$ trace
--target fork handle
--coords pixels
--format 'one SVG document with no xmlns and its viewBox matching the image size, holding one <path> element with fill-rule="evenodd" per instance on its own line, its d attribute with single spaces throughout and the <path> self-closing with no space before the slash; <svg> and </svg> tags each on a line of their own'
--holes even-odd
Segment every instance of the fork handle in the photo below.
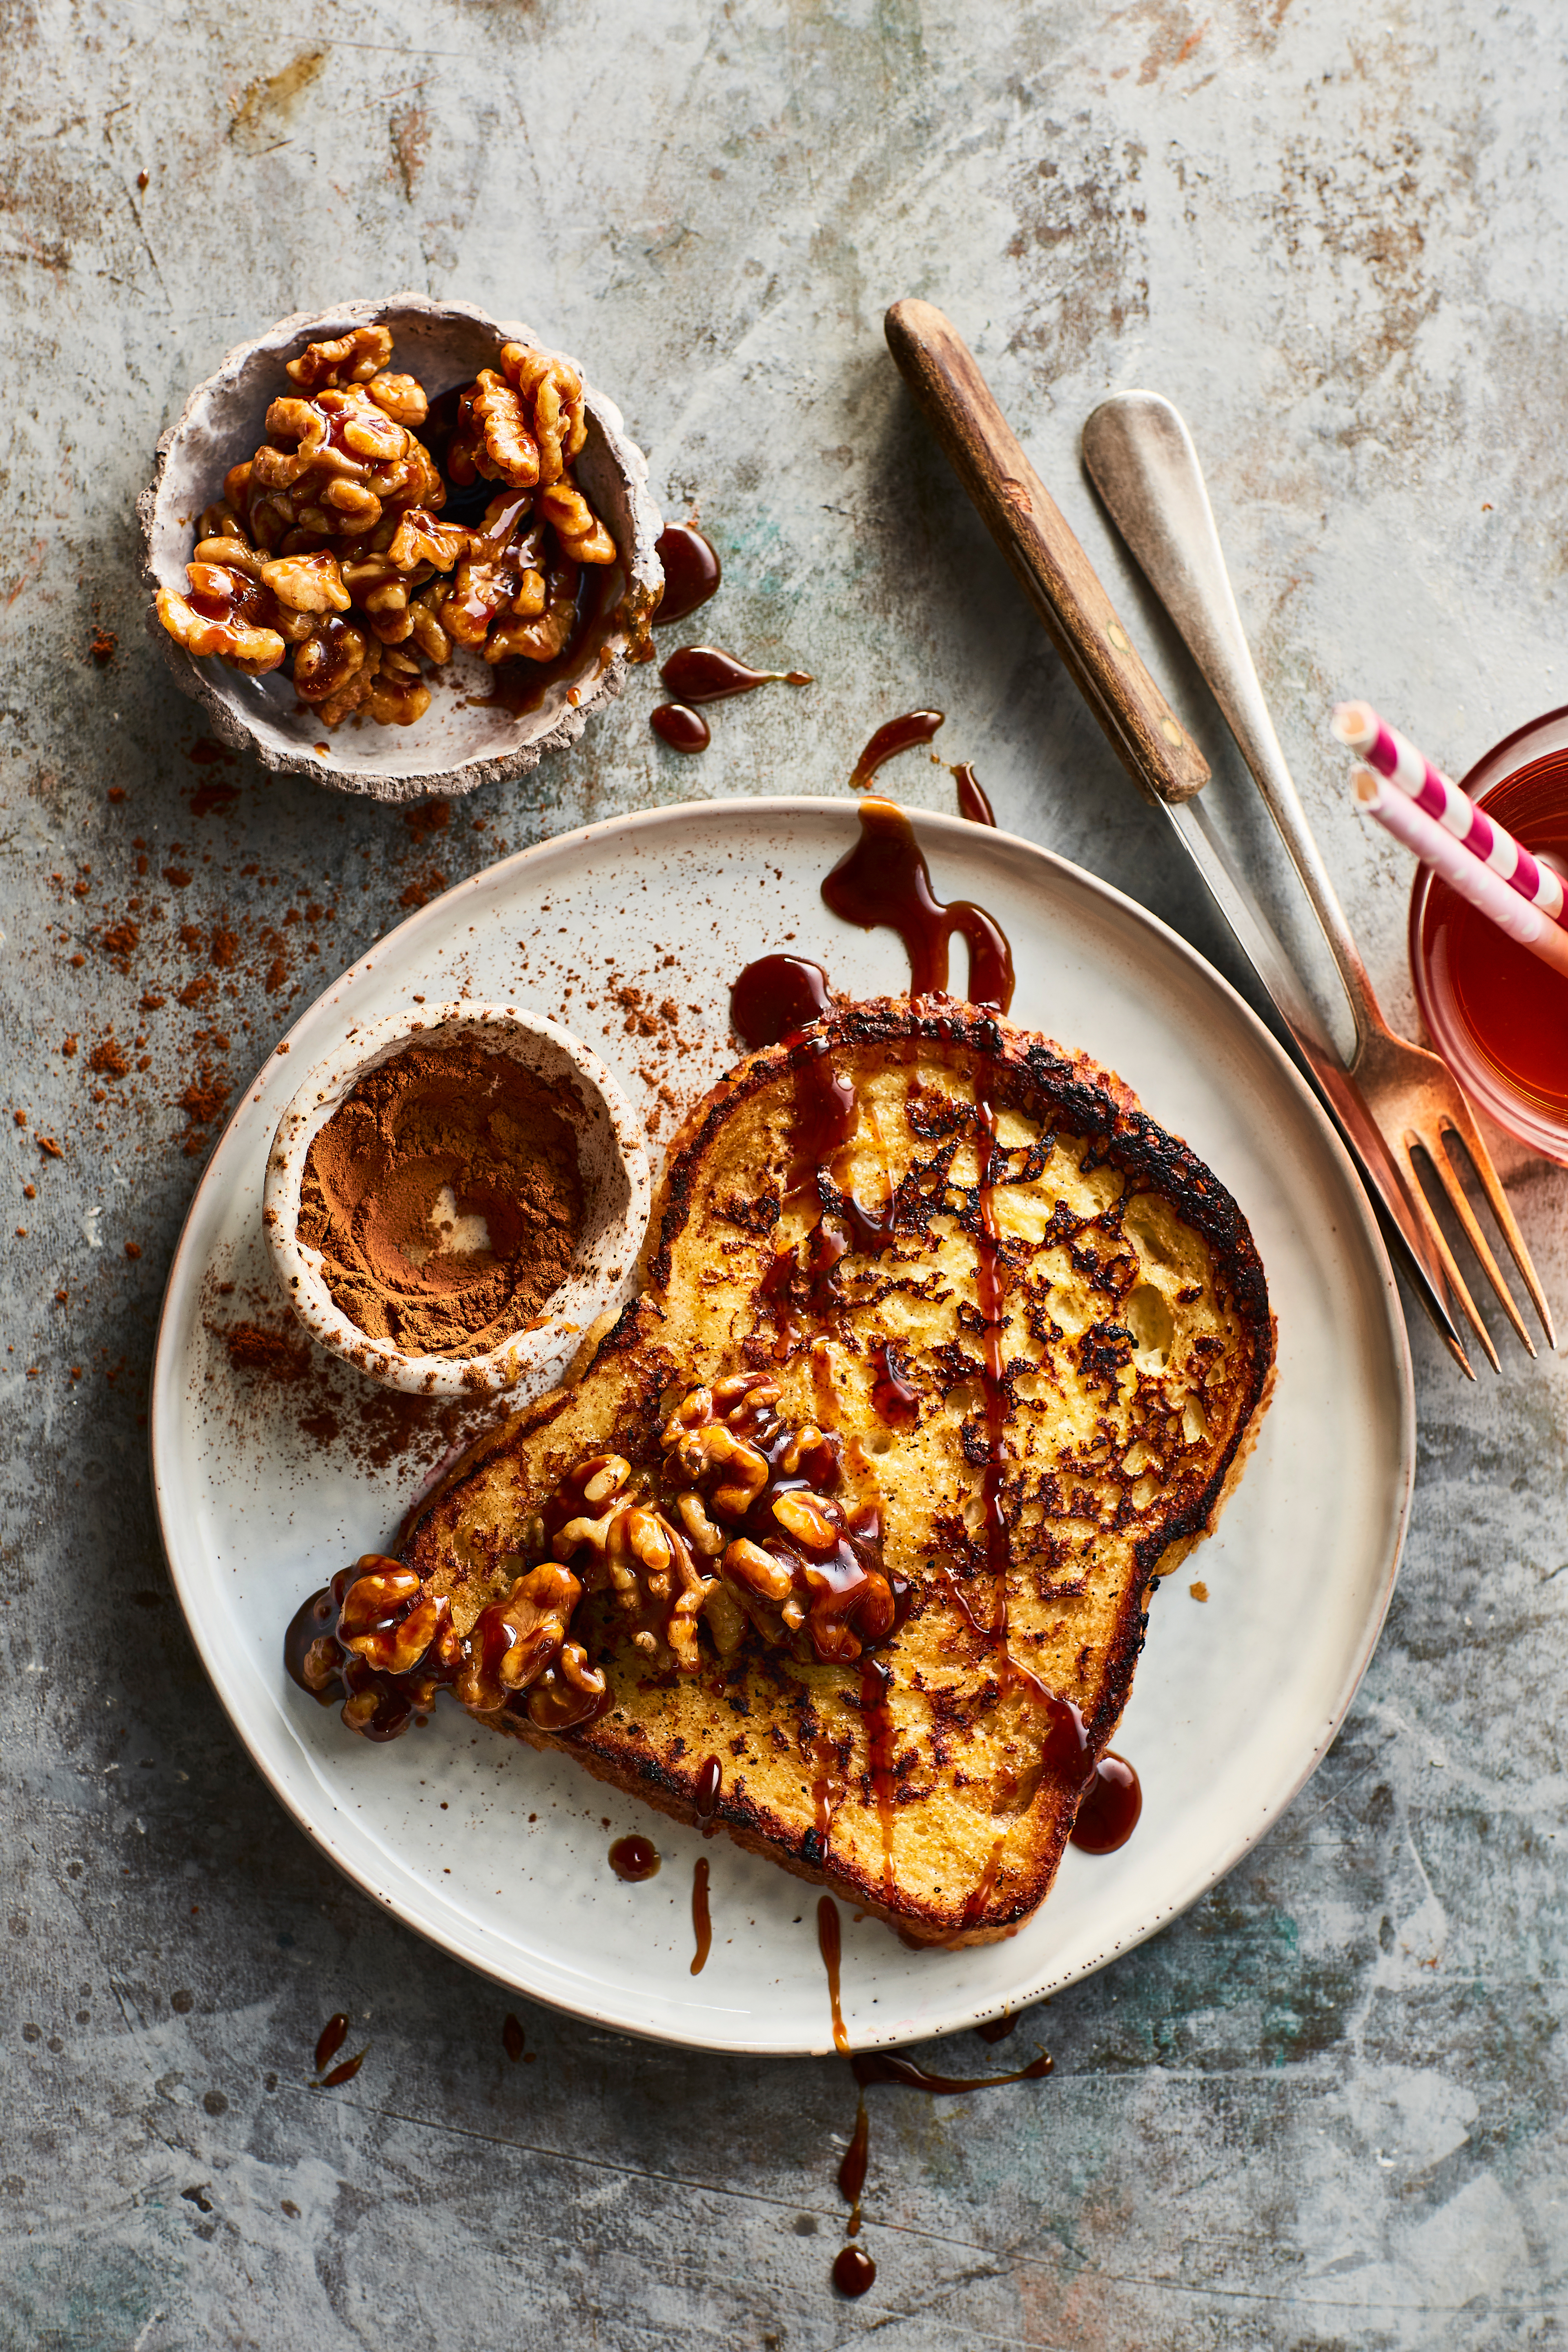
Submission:
<svg viewBox="0 0 1568 2352">
<path fill-rule="evenodd" d="M 1273 725 L 1234 597 L 1196 451 L 1183 417 L 1170 402 L 1152 392 L 1131 391 L 1111 396 L 1091 414 L 1081 436 L 1085 464 L 1108 511 L 1179 632 L 1220 707 L 1308 895 L 1350 1001 L 1360 1052 L 1387 1027 L 1326 866 L 1311 832 Z"/>
<path fill-rule="evenodd" d="M 1195 793 L 1210 775 L 1207 763 L 1174 716 L 1132 646 L 1083 550 L 1002 415 L 971 352 L 944 314 L 926 301 L 904 299 L 889 309 L 884 326 L 889 347 L 916 402 L 1034 607 L 1067 667 L 1143 795 L 1179 803 Z"/>
</svg>

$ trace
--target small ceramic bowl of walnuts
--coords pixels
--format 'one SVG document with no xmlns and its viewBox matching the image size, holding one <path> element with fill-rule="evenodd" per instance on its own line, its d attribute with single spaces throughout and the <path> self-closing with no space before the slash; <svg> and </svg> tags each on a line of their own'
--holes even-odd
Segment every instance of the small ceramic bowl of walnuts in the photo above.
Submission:
<svg viewBox="0 0 1568 2352">
<path fill-rule="evenodd" d="M 647 488 L 647 460 L 627 436 L 619 409 L 521 324 L 493 320 L 477 308 L 406 294 L 286 320 L 232 352 L 191 397 L 160 446 L 156 478 L 139 501 L 153 628 L 183 689 L 204 705 L 223 740 L 255 750 L 265 766 L 393 802 L 458 793 L 532 767 L 544 752 L 576 740 L 595 704 L 620 691 L 628 657 L 642 652 L 664 581 L 656 548 L 662 523 Z"/>
</svg>

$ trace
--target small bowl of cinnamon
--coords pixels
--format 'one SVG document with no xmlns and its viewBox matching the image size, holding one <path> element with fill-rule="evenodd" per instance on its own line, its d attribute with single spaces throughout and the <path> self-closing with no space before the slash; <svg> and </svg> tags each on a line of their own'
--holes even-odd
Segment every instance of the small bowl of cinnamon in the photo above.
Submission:
<svg viewBox="0 0 1568 2352">
<path fill-rule="evenodd" d="M 553 1022 L 512 1006 L 461 1003 L 407 1009 L 356 1031 L 309 1076 L 282 1115 L 268 1158 L 262 1217 L 276 1276 L 295 1315 L 314 1340 L 388 1387 L 435 1397 L 507 1391 L 524 1402 L 558 1382 L 595 1322 L 628 1295 L 649 1212 L 649 1171 L 639 1121 L 599 1057 Z"/>
</svg>

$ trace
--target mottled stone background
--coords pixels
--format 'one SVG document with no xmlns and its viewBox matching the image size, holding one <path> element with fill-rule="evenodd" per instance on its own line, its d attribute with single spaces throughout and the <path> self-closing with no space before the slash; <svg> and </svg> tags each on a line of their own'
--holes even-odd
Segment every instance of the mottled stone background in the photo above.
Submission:
<svg viewBox="0 0 1568 2352">
<path fill-rule="evenodd" d="M 145 1469 L 145 1389 L 164 1269 L 218 1112 L 310 994 L 422 895 L 552 829 L 693 793 L 836 789 L 873 723 L 934 700 L 1009 824 L 1082 860 L 1224 952 L 912 415 L 880 341 L 886 302 L 916 292 L 947 306 L 1218 766 L 1215 718 L 1115 559 L 1076 458 L 1084 415 L 1118 384 L 1163 388 L 1190 417 L 1285 742 L 1391 1012 L 1408 1016 L 1400 864 L 1354 821 L 1321 722 L 1333 692 L 1363 690 L 1456 769 L 1563 690 L 1568 209 L 1563 16 L 1549 0 L 366 0 L 292 7 L 12 3 L 4 9 L 4 848 L 5 1140 L 16 1237 L 5 1227 L 5 1913 L 0 2327 L 8 2345 L 83 2352 L 358 2347 L 934 2346 L 1485 2347 L 1562 2343 L 1568 2320 L 1563 1956 L 1564 1370 L 1508 1348 L 1502 1378 L 1467 1387 L 1416 1328 L 1422 1453 L 1413 1533 L 1387 1633 L 1337 1748 L 1276 1832 L 1181 1925 L 1026 2021 L 1015 2042 L 1055 2051 L 1054 2081 L 949 2105 L 876 2092 L 868 2223 L 880 2280 L 855 2306 L 827 2287 L 851 2089 L 837 2064 L 723 2063 L 634 2044 L 520 2004 L 531 2065 L 502 2053 L 503 1997 L 380 1916 L 289 1825 L 237 1745 L 189 1646 L 163 1569 Z M 670 511 L 696 501 L 727 565 L 713 635 L 819 680 L 729 709 L 700 764 L 654 743 L 646 671 L 575 750 L 421 835 L 397 815 L 216 761 L 144 636 L 131 513 L 158 434 L 228 345 L 290 310 L 412 285 L 530 318 L 619 398 Z M 1562 1176 L 1506 1149 L 1510 1189 L 1561 1314 L 1568 1313 Z M 315 2032 L 340 2005 L 372 2055 L 340 2092 L 306 2086 Z M 950 789 L 917 759 L 889 779 L 914 800 Z"/>
</svg>

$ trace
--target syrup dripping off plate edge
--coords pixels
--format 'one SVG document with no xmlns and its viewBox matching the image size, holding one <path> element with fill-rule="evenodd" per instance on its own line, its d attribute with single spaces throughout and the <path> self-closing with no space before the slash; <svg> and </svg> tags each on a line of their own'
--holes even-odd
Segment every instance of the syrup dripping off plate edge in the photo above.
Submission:
<svg viewBox="0 0 1568 2352">
<path fill-rule="evenodd" d="M 684 804 L 558 836 L 477 876 L 412 917 L 324 992 L 248 1087 L 200 1183 L 171 1271 L 155 1363 L 151 1433 L 158 1508 L 174 1582 L 202 1655 L 238 1732 L 284 1804 L 358 1885 L 444 1948 L 515 1990 L 621 2030 L 701 2046 L 784 2053 L 831 2046 L 811 1905 L 795 1881 L 720 1841 L 713 1845 L 715 1913 L 756 1912 L 763 1927 L 720 1945 L 700 1981 L 690 1979 L 689 1864 L 703 1848 L 693 1832 L 658 1832 L 670 1865 L 655 1887 L 613 1888 L 598 1834 L 572 1845 L 591 1783 L 570 1759 L 521 1755 L 512 1780 L 421 1732 L 400 1744 L 421 1758 L 408 1781 L 346 1753 L 362 1746 L 286 1685 L 277 1656 L 282 1623 L 313 1583 L 390 1532 L 410 1481 L 406 1473 L 372 1476 L 292 1443 L 275 1415 L 236 1441 L 227 1413 L 245 1402 L 203 1326 L 204 1284 L 248 1271 L 266 1149 L 284 1099 L 351 1026 L 418 989 L 462 983 L 553 1013 L 601 1051 L 637 1102 L 649 1099 L 618 1028 L 561 992 L 612 908 L 626 976 L 653 975 L 656 880 L 693 904 L 682 992 L 706 1003 L 699 1083 L 733 1058 L 724 1019 L 728 984 L 746 961 L 784 940 L 862 995 L 900 985 L 898 941 L 838 923 L 820 906 L 820 877 L 856 838 L 857 803 L 796 798 Z M 879 1925 L 845 1926 L 844 1992 L 851 2042 L 868 2049 L 955 2032 L 1090 1973 L 1194 1901 L 1275 1820 L 1328 1747 L 1370 1656 L 1392 1587 L 1407 1505 L 1413 1421 L 1404 1326 L 1380 1244 L 1333 1134 L 1253 1016 L 1183 941 L 1095 878 L 1026 844 L 953 817 L 916 817 L 939 893 L 993 908 L 1020 955 L 1014 1018 L 1100 1055 L 1230 1181 L 1255 1225 L 1281 1322 L 1281 1383 L 1255 1461 L 1204 1559 L 1214 1600 L 1197 1611 L 1179 1588 L 1162 1594 L 1119 1741 L 1142 1765 L 1150 1811 L 1126 1853 L 1105 1860 L 1067 1860 L 1054 1895 L 1011 1943 L 951 1955 L 908 1955 Z M 1243 1723 L 1195 1769 L 1205 1708 L 1220 1704 L 1214 1675 L 1251 1658 L 1276 1671 L 1305 1545 L 1322 1559 L 1322 1449 L 1342 1451 L 1342 1543 L 1291 1662 L 1291 1685 L 1268 1738 Z M 679 1905 L 666 1974 L 639 1983 L 647 1938 L 633 1922 L 634 1969 L 614 1909 L 666 1886 Z M 437 1761 L 466 1780 L 481 1833 L 457 1842 L 450 1815 L 425 1816 L 420 1789 Z M 546 1789 L 562 1826 L 531 1838 L 523 1822 Z M 545 1933 L 535 1915 L 540 1887 L 562 1889 L 561 1916 Z M 565 922 L 574 961 L 552 963 L 549 941 Z M 590 1928 L 573 1909 L 587 1876 L 596 1886 Z M 522 937 L 534 960 L 524 973 L 511 943 Z M 646 1826 L 628 1800 L 620 1826 Z"/>
</svg>

